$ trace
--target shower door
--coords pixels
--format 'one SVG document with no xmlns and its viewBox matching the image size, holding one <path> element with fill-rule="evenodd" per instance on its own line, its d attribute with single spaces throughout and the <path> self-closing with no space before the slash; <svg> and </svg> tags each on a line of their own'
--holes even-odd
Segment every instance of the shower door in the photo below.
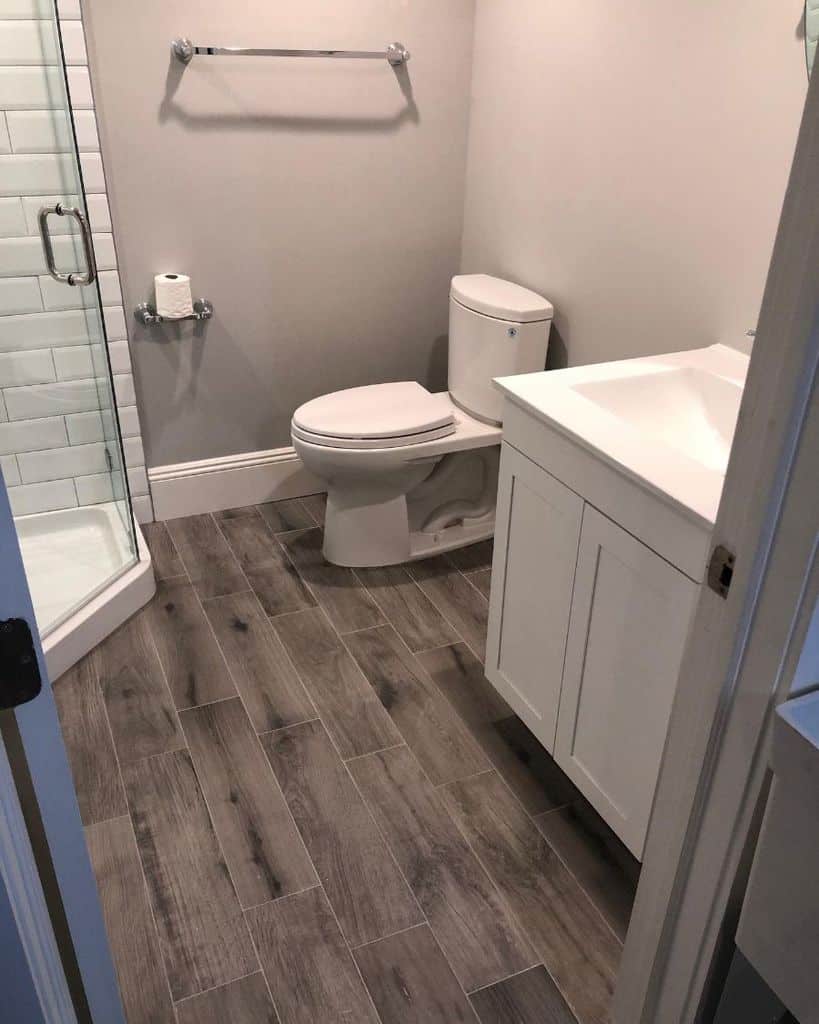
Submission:
<svg viewBox="0 0 819 1024">
<path fill-rule="evenodd" d="M 101 165 L 92 110 L 82 110 L 83 162 L 78 158 L 77 129 L 68 99 L 63 43 L 58 18 L 37 4 L 31 21 L 5 21 L 11 43 L 3 51 L 5 86 L 0 92 L 0 466 L 8 491 L 41 634 L 47 634 L 136 561 L 134 531 L 110 369 L 96 262 L 110 266 L 113 244 L 105 195 L 85 196 L 83 172 L 89 177 L 89 192 L 96 192 Z M 86 68 L 71 68 L 74 89 L 87 88 Z"/>
</svg>

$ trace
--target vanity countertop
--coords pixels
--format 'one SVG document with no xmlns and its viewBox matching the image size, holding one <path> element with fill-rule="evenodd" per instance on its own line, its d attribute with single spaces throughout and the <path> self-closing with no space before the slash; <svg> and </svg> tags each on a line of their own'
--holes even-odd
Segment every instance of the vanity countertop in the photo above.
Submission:
<svg viewBox="0 0 819 1024">
<path fill-rule="evenodd" d="M 689 517 L 711 529 L 715 522 L 750 357 L 727 346 L 719 344 L 700 349 L 495 379 L 496 386 L 514 403 L 596 455 L 644 487 L 682 510 Z"/>
</svg>

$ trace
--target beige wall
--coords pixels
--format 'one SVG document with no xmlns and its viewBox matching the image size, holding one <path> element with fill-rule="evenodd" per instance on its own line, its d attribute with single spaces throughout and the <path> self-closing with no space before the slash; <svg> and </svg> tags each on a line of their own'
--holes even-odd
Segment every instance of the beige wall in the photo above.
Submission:
<svg viewBox="0 0 819 1024">
<path fill-rule="evenodd" d="M 497 273 L 548 295 L 557 308 L 550 364 L 578 364 L 699 346 L 720 340 L 739 345 L 756 321 L 806 88 L 804 46 L 799 37 L 802 0 L 633 0 L 568 3 L 563 0 L 478 0 L 462 270 Z"/>
<path fill-rule="evenodd" d="M 112 215 L 119 252 L 149 467 L 289 444 L 289 419 L 297 404 L 331 389 L 410 377 L 439 388 L 445 385 L 448 284 L 460 255 L 474 0 L 371 0 L 227 3 L 223 0 L 84 0 L 104 160 L 110 175 Z M 180 33 L 206 44 L 302 47 L 378 48 L 397 38 L 413 51 L 406 76 L 379 62 L 285 61 L 239 58 L 196 58 L 188 68 L 169 63 L 169 42 Z M 217 315 L 195 340 L 192 327 L 139 330 L 130 319 L 131 307 L 151 295 L 153 274 L 171 269 L 191 274 L 195 293 L 212 299 Z"/>
</svg>

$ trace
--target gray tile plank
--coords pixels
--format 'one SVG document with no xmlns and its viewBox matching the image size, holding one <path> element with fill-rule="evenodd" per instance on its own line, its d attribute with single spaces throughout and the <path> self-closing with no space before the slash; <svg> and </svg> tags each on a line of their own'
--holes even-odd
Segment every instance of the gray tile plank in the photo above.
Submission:
<svg viewBox="0 0 819 1024">
<path fill-rule="evenodd" d="M 304 579 L 309 585 L 335 627 L 343 633 L 384 623 L 384 616 L 367 591 L 357 579 L 351 569 L 330 564 L 325 561 L 322 552 L 323 537 L 321 530 L 317 528 L 283 535 L 279 538 Z"/>
<path fill-rule="evenodd" d="M 448 562 L 445 555 L 408 564 L 409 572 L 427 596 L 478 657 L 483 661 L 485 654 L 488 619 L 488 603 L 476 589 L 470 585 L 463 575 Z"/>
<path fill-rule="evenodd" d="M 262 973 L 258 972 L 178 1003 L 176 1009 L 179 1024 L 280 1024 L 272 1002 Z"/>
<path fill-rule="evenodd" d="M 316 601 L 260 516 L 257 515 L 224 521 L 220 525 L 249 582 L 267 615 L 273 616 L 314 606 Z"/>
<path fill-rule="evenodd" d="M 401 565 L 377 568 L 355 569 L 356 576 L 363 582 L 400 636 L 411 650 L 418 651 L 456 642 L 459 637 Z"/>
<path fill-rule="evenodd" d="M 91 862 L 96 879 L 105 926 L 115 967 L 126 1020 L 131 1024 L 173 1024 L 175 1018 L 169 990 L 160 955 L 159 942 L 151 912 L 130 818 L 126 816 L 87 827 L 85 836 Z"/>
<path fill-rule="evenodd" d="M 639 863 L 592 809 L 578 804 L 572 804 L 567 807 L 539 815 L 534 820 L 550 845 L 567 866 L 621 941 L 625 941 L 639 877 Z"/>
<path fill-rule="evenodd" d="M 422 916 L 356 788 L 320 722 L 311 722 L 262 736 L 264 746 L 346 938 L 351 945 L 357 945 L 418 923 Z"/>
<path fill-rule="evenodd" d="M 198 778 L 206 799 L 242 907 L 249 907 L 299 891 L 318 883 L 317 877 L 268 762 L 240 700 L 236 698 L 181 712 L 180 716 Z"/>
<path fill-rule="evenodd" d="M 578 1024 L 543 965 L 530 970 L 472 994 L 470 998 L 482 1024 Z"/>
<path fill-rule="evenodd" d="M 54 683 L 53 691 L 72 774 L 83 824 L 88 825 L 128 813 L 121 782 L 118 765 L 93 658 L 87 656 Z"/>
<path fill-rule="evenodd" d="M 225 509 L 213 512 L 212 515 L 216 522 L 220 524 L 224 521 L 249 516 L 258 516 L 258 511 L 257 506 L 252 505 Z"/>
<path fill-rule="evenodd" d="M 246 590 L 249 585 L 226 541 L 210 514 L 202 514 L 167 521 L 166 525 L 190 579 L 202 599 Z"/>
<path fill-rule="evenodd" d="M 428 926 L 423 925 L 360 948 L 354 954 L 383 1024 L 476 1024 L 477 1018 L 438 946 Z"/>
<path fill-rule="evenodd" d="M 257 949 L 283 1024 L 378 1024 L 378 1018 L 334 917 L 323 889 L 319 887 L 248 911 L 247 917 Z"/>
<path fill-rule="evenodd" d="M 493 772 L 450 784 L 442 790 L 458 823 L 528 935 L 566 1001 L 583 1024 L 607 1024 L 621 948 L 605 922 L 523 810 L 509 796 L 499 777 Z"/>
<path fill-rule="evenodd" d="M 493 557 L 493 539 L 489 539 L 453 550 L 447 553 L 449 559 L 460 571 L 465 573 L 470 571 L 491 569 Z"/>
<path fill-rule="evenodd" d="M 206 600 L 204 604 L 205 611 L 255 729 L 259 733 L 295 724 L 317 717 L 317 713 L 278 637 L 254 594 L 247 592 Z"/>
<path fill-rule="evenodd" d="M 186 578 L 159 581 L 156 594 L 145 610 L 163 669 L 177 708 L 182 709 L 235 696 L 236 690 L 224 659 L 194 588 Z"/>
<path fill-rule="evenodd" d="M 280 533 L 309 528 L 315 526 L 315 521 L 300 499 L 286 499 L 267 503 L 257 506 L 258 511 L 273 533 Z"/>
<path fill-rule="evenodd" d="M 468 581 L 484 596 L 488 602 L 490 598 L 492 569 L 485 569 L 474 572 L 468 572 L 465 574 Z"/>
<path fill-rule="evenodd" d="M 321 609 L 317 608 L 271 620 L 328 730 L 344 758 L 357 756 L 400 743 L 402 737 L 359 668 L 330 625 Z"/>
<path fill-rule="evenodd" d="M 118 756 L 122 763 L 184 747 L 184 741 L 169 690 L 165 680 L 144 611 L 128 621 L 94 650 L 92 655 L 106 707 Z"/>
<path fill-rule="evenodd" d="M 161 580 L 185 575 L 185 568 L 168 531 L 165 523 L 160 521 L 141 525 L 151 556 L 155 576 L 156 580 Z"/>
<path fill-rule="evenodd" d="M 406 746 L 351 761 L 350 770 L 426 916 L 440 946 L 462 986 L 468 991 L 494 983 L 535 964 L 538 959 L 484 870 L 458 830 L 441 799 Z"/>
<path fill-rule="evenodd" d="M 324 491 L 313 495 L 304 496 L 300 499 L 310 514 L 317 525 L 323 526 L 325 521 L 326 515 L 327 495 Z"/>
<path fill-rule="evenodd" d="M 419 654 L 418 658 L 435 683 L 452 704 L 468 727 L 486 755 L 528 811 L 534 815 L 566 804 L 578 798 L 578 791 L 500 696 L 485 677 L 483 666 L 465 644 L 458 644 Z"/>
<path fill-rule="evenodd" d="M 221 985 L 258 970 L 258 964 L 235 891 L 224 861 L 188 751 L 177 751 L 124 766 L 123 775 L 140 857 L 147 881 L 172 994 L 175 1000 Z"/>
<path fill-rule="evenodd" d="M 345 642 L 395 724 L 435 785 L 490 769 L 489 762 L 454 709 L 436 687 L 417 658 L 411 654 L 390 625 L 346 635 Z"/>
</svg>

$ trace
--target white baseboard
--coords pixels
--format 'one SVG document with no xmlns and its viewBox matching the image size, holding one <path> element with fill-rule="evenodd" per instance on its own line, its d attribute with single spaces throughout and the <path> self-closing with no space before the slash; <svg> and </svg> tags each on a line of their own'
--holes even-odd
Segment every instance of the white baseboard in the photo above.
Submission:
<svg viewBox="0 0 819 1024">
<path fill-rule="evenodd" d="M 213 459 L 157 467 L 147 470 L 156 520 L 166 520 L 194 514 L 215 511 L 315 493 L 323 489 L 322 483 L 306 470 L 292 447 L 226 456 Z"/>
</svg>

